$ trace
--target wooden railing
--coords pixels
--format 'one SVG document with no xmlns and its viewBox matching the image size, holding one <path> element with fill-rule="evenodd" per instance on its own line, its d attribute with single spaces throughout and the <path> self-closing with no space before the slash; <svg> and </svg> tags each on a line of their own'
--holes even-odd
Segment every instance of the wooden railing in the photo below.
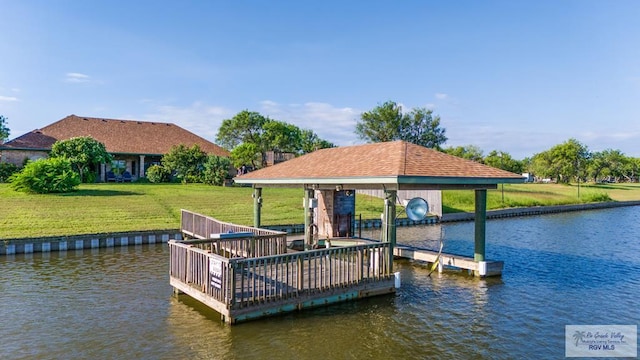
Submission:
<svg viewBox="0 0 640 360">
<path fill-rule="evenodd" d="M 170 276 L 178 280 L 226 305 L 229 309 L 240 309 L 272 302 L 285 302 L 289 299 L 325 293 L 335 293 L 344 292 L 369 282 L 387 280 L 394 277 L 389 268 L 389 243 L 380 243 L 331 248 L 250 258 L 230 258 L 209 252 L 208 248 L 214 248 L 214 244 L 206 245 L 206 241 L 183 241 L 171 240 L 169 244 L 170 252 Z"/>
<path fill-rule="evenodd" d="M 232 269 L 229 265 L 229 259 L 215 254 L 210 253 L 193 245 L 174 240 L 169 240 L 170 258 L 170 276 L 186 284 L 224 304 L 230 304 L 230 299 L 234 298 L 231 292 L 233 288 L 230 284 L 233 277 L 232 273 Z"/>
<path fill-rule="evenodd" d="M 234 267 L 235 281 L 235 297 L 231 305 L 237 308 L 249 307 L 265 303 L 282 301 L 291 298 L 309 295 L 347 290 L 367 282 L 388 279 L 394 275 L 389 272 L 388 264 L 389 244 L 385 243 L 323 249 L 267 257 L 248 259 L 231 259 L 230 266 Z"/>
<path fill-rule="evenodd" d="M 213 234 L 219 234 L 233 232 L 251 232 L 257 235 L 276 235 L 280 236 L 284 235 L 286 239 L 286 233 L 272 230 L 257 228 L 220 221 L 214 218 L 199 214 L 187 210 L 181 209 L 181 229 L 182 233 L 194 238 L 205 239 L 211 238 Z"/>
</svg>

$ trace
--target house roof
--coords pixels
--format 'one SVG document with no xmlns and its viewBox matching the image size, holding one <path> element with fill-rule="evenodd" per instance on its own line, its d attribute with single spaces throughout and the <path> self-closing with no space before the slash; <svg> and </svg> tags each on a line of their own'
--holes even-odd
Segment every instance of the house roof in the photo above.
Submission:
<svg viewBox="0 0 640 360">
<path fill-rule="evenodd" d="M 236 183 L 245 184 L 252 184 L 257 187 L 270 186 L 312 186 L 317 188 L 342 186 L 347 189 L 383 188 L 392 189 L 493 188 L 500 183 L 516 183 L 523 182 L 523 176 L 450 155 L 431 149 L 403 141 L 394 141 L 361 145 L 322 149 L 273 166 L 261 169 L 235 178 Z"/>
<path fill-rule="evenodd" d="M 70 115 L 45 127 L 25 134 L 2 145 L 2 149 L 20 149 L 49 150 L 56 141 L 69 139 L 74 137 L 89 136 L 104 144 L 108 152 L 126 154 L 163 155 L 170 151 L 172 146 L 182 144 L 189 147 L 197 144 L 205 153 L 229 157 L 229 152 L 215 144 L 176 125 L 169 123 L 85 117 Z"/>
</svg>

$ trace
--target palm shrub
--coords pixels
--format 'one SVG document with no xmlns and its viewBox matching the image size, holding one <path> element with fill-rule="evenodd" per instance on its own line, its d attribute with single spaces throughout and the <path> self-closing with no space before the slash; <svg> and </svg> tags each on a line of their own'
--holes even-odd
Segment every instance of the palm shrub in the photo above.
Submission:
<svg viewBox="0 0 640 360">
<path fill-rule="evenodd" d="M 21 191 L 31 193 L 58 193 L 69 192 L 75 189 L 81 182 L 79 174 L 72 170 L 72 166 L 70 161 L 64 158 L 48 158 L 46 159 L 40 159 L 26 164 L 22 171 L 15 173 L 9 178 L 12 188 L 17 191 Z"/>
</svg>

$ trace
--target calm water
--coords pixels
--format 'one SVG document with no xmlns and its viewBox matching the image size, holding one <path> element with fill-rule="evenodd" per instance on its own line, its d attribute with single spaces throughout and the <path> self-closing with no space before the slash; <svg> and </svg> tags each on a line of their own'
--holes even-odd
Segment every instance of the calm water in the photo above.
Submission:
<svg viewBox="0 0 640 360">
<path fill-rule="evenodd" d="M 168 249 L 166 244 L 0 257 L 0 359 L 271 359 L 433 359 L 556 359 L 564 357 L 564 325 L 569 324 L 640 324 L 640 207 L 489 221 L 487 225 L 487 258 L 505 260 L 505 269 L 502 278 L 482 280 L 454 273 L 428 275 L 428 267 L 406 261 L 394 263 L 402 275 L 402 286 L 395 296 L 385 296 L 247 323 L 232 327 L 221 323 L 217 314 L 185 296 L 174 298 L 168 282 Z M 436 249 L 439 236 L 444 236 L 446 252 L 473 254 L 473 223 L 399 229 L 399 241 Z"/>
</svg>

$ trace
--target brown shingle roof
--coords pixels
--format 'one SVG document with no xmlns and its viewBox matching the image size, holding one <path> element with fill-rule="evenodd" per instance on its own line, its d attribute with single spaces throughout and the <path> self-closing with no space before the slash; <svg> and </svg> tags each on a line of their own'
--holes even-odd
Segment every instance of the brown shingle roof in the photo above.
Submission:
<svg viewBox="0 0 640 360">
<path fill-rule="evenodd" d="M 180 127 L 170 123 L 150 122 L 131 120 L 109 119 L 82 117 L 70 115 L 41 129 L 32 131 L 6 143 L 3 147 L 19 149 L 50 149 L 55 141 L 84 136 L 89 136 L 104 144 L 108 152 L 112 153 L 131 154 L 159 155 L 166 154 L 175 145 L 183 144 L 190 147 L 196 144 L 206 153 L 221 156 L 229 156 L 229 152 L 217 145 Z"/>
<path fill-rule="evenodd" d="M 474 184 L 496 184 L 502 182 L 522 182 L 524 178 L 516 174 L 403 141 L 388 142 L 324 149 L 269 167 L 258 170 L 236 178 L 237 183 L 286 184 L 316 183 L 335 184 L 352 184 L 373 183 L 374 179 L 377 183 L 410 184 L 453 184 L 457 185 Z"/>
</svg>

